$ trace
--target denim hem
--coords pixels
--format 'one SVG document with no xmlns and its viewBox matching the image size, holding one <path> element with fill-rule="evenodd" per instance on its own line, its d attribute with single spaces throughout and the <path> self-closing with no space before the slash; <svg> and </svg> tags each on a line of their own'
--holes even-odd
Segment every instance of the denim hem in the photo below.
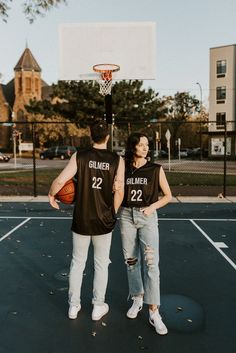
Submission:
<svg viewBox="0 0 236 353">
<path fill-rule="evenodd" d="M 93 299 L 92 302 L 93 305 L 97 305 L 101 306 L 104 305 L 105 301 L 100 301 Z"/>
</svg>

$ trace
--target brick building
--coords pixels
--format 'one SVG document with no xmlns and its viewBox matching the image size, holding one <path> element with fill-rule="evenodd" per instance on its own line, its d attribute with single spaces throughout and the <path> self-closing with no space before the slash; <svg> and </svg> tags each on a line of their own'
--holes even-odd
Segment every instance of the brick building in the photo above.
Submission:
<svg viewBox="0 0 236 353">
<path fill-rule="evenodd" d="M 41 69 L 39 65 L 28 47 L 27 46 L 14 68 L 14 78 L 6 84 L 0 84 L 0 122 L 4 122 L 8 123 L 11 122 L 28 121 L 29 117 L 29 114 L 24 107 L 29 103 L 30 99 L 34 99 L 39 100 L 48 98 L 52 88 L 41 78 Z M 9 127 L 4 127 L 1 123 L 0 136 L 0 149 L 4 148 L 8 145 L 11 132 Z M 27 140 L 27 128 L 22 123 L 21 127 L 22 137 Z"/>
</svg>

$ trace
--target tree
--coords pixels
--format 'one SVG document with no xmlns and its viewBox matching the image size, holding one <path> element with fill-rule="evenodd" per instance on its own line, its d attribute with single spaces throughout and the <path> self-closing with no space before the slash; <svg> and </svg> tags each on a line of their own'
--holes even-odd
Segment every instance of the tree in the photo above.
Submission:
<svg viewBox="0 0 236 353">
<path fill-rule="evenodd" d="M 43 100 L 41 101 L 31 100 L 29 105 L 26 106 L 27 111 L 32 114 L 42 114 L 46 119 L 57 116 L 65 118 L 74 123 L 79 127 L 83 127 L 89 124 L 91 119 L 95 117 L 102 117 L 104 114 L 104 99 L 98 92 L 98 85 L 93 83 L 92 81 L 60 81 L 56 84 L 52 85 L 52 89 L 51 100 Z"/>
<path fill-rule="evenodd" d="M 39 115 L 33 117 L 29 117 L 28 121 L 32 122 L 36 121 L 35 128 L 35 132 L 37 137 L 36 142 L 37 147 L 43 148 L 45 146 L 49 146 L 58 143 L 65 144 L 65 143 L 73 145 L 75 144 L 71 141 L 75 141 L 77 146 L 78 139 L 89 135 L 88 129 L 80 129 L 74 124 L 68 121 L 67 119 L 59 117 L 54 117 L 48 118 L 45 125 L 45 120 L 43 116 Z"/>
<path fill-rule="evenodd" d="M 59 116 L 63 117 L 73 122 L 82 127 L 88 125 L 93 118 L 98 117 L 104 117 L 105 110 L 104 105 L 104 97 L 99 94 L 99 88 L 97 83 L 92 81 L 59 81 L 57 85 L 52 85 L 53 92 L 51 96 L 51 101 L 47 100 L 39 101 L 32 100 L 26 108 L 28 112 L 35 114 L 41 114 L 46 117 Z M 132 123 L 142 122 L 144 124 L 152 119 L 156 120 L 162 115 L 165 110 L 165 102 L 158 97 L 158 93 L 156 93 L 150 88 L 146 90 L 142 88 L 143 81 L 134 80 L 136 81 L 122 81 L 116 82 L 112 90 L 113 111 L 115 118 L 115 122 L 119 123 Z"/>
<path fill-rule="evenodd" d="M 66 0 L 27 0 L 23 1 L 23 0 L 22 1 L 23 12 L 30 23 L 34 22 L 34 21 L 38 16 L 42 16 L 48 11 L 57 6 L 61 3 L 66 3 Z M 13 0 L 0 0 L 0 16 L 4 22 L 7 22 L 8 14 L 8 13 L 10 9 L 9 2 L 13 3 Z"/>
<path fill-rule="evenodd" d="M 137 80 L 129 81 L 122 81 L 116 82 L 112 90 L 113 106 L 113 111 L 117 122 L 121 121 L 125 122 L 133 123 L 142 122 L 148 123 L 152 120 L 158 120 L 161 116 L 167 112 L 165 105 L 165 101 L 157 96 L 160 95 L 150 88 L 146 89 L 142 87 L 144 81 Z"/>
<path fill-rule="evenodd" d="M 178 92 L 173 96 L 166 97 L 166 105 L 168 108 L 168 116 L 166 120 L 172 123 L 168 126 L 171 132 L 171 142 L 172 144 L 171 148 L 175 155 L 176 153 L 176 146 L 175 144 L 178 137 L 179 130 L 181 126 L 185 122 L 197 112 L 199 112 L 201 108 L 200 103 L 195 97 L 196 96 L 192 96 L 187 92 Z"/>
</svg>

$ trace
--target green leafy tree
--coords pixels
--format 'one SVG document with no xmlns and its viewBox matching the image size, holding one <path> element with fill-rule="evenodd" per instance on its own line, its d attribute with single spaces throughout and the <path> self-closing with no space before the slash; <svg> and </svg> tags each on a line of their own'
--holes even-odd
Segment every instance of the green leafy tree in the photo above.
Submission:
<svg viewBox="0 0 236 353">
<path fill-rule="evenodd" d="M 46 117 L 61 116 L 75 123 L 79 126 L 84 126 L 89 124 L 94 117 L 104 117 L 105 110 L 104 103 L 104 97 L 99 94 L 99 88 L 97 83 L 92 81 L 60 81 L 52 87 L 53 91 L 50 101 L 46 100 L 40 101 L 32 100 L 26 108 L 28 112 L 35 114 L 40 114 Z M 136 81 L 120 81 L 115 84 L 112 90 L 112 99 L 113 111 L 116 123 L 123 122 L 135 123 L 140 122 L 144 123 L 153 119 L 157 120 L 162 115 L 167 112 L 164 100 L 160 99 L 155 91 L 150 88 L 146 90 L 142 88 L 142 81 L 134 80 Z"/>
<path fill-rule="evenodd" d="M 89 124 L 90 121 L 95 117 L 100 117 L 104 115 L 104 99 L 98 92 L 98 85 L 90 81 L 85 82 L 81 81 L 59 81 L 58 84 L 53 84 L 52 89 L 51 100 L 43 100 L 41 101 L 31 100 L 29 105 L 26 106 L 27 111 L 32 114 L 40 114 L 46 118 L 57 117 L 62 117 L 74 123 L 79 127 L 83 127 Z"/>
<path fill-rule="evenodd" d="M 21 2 L 22 6 L 22 10 L 24 14 L 31 24 L 38 16 L 42 16 L 48 11 L 62 3 L 66 3 L 66 0 L 27 0 L 23 1 L 23 0 Z M 11 3 L 15 2 L 12 0 L 0 0 L 0 16 L 4 22 L 7 22 L 8 14 L 11 7 L 10 8 L 10 3 Z"/>
<path fill-rule="evenodd" d="M 132 123 L 148 123 L 152 120 L 158 120 L 162 115 L 167 113 L 164 100 L 158 97 L 159 94 L 152 89 L 151 88 L 145 89 L 142 87 L 143 81 L 136 80 L 132 81 L 122 81 L 115 83 L 112 91 L 113 107 L 113 111 L 117 122 L 121 121 L 125 122 L 126 121 Z"/>
<path fill-rule="evenodd" d="M 168 109 L 168 114 L 165 122 L 171 122 L 165 126 L 170 129 L 171 135 L 171 150 L 176 154 L 177 147 L 176 146 L 176 141 L 178 137 L 179 131 L 181 126 L 186 122 L 198 112 L 200 111 L 200 102 L 194 97 L 196 96 L 192 96 L 187 92 L 177 92 L 173 97 L 171 96 L 165 98 L 166 106 Z"/>
</svg>

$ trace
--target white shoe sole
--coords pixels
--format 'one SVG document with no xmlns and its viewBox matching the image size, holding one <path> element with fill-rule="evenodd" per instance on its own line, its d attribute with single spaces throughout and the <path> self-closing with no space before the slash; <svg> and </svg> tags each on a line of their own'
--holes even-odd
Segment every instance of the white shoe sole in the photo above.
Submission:
<svg viewBox="0 0 236 353">
<path fill-rule="evenodd" d="M 98 321 L 99 320 L 108 313 L 109 309 L 109 307 L 107 304 L 106 310 L 98 316 L 96 316 L 92 315 L 92 320 L 94 321 Z"/>
<path fill-rule="evenodd" d="M 155 328 L 156 332 L 160 335 L 164 335 L 168 334 L 168 330 L 166 327 L 166 330 L 162 331 L 157 331 L 155 326 L 151 320 L 152 319 L 149 319 L 149 323 Z"/>
<path fill-rule="evenodd" d="M 81 309 L 81 307 L 80 307 L 77 312 L 76 314 L 72 315 L 68 313 L 69 320 L 70 319 L 72 319 L 73 320 L 77 318 L 78 314 Z"/>
<path fill-rule="evenodd" d="M 137 318 L 138 314 L 142 309 L 142 306 L 138 311 L 136 315 L 132 315 L 128 314 L 128 311 L 126 315 L 129 319 L 133 319 Z"/>
<path fill-rule="evenodd" d="M 77 319 L 78 313 L 75 315 L 68 315 L 69 319 L 73 319 L 71 320 Z"/>
</svg>

